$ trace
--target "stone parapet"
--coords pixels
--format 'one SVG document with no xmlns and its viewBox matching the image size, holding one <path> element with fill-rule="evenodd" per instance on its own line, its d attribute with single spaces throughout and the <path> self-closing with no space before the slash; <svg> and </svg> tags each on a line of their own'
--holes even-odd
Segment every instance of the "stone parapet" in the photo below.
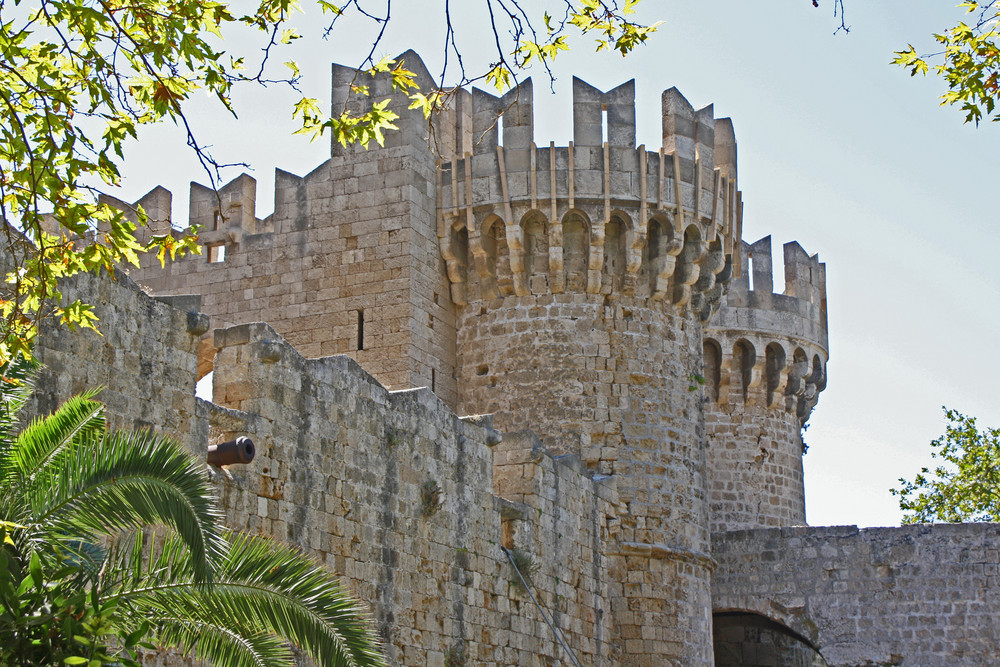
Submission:
<svg viewBox="0 0 1000 667">
<path fill-rule="evenodd" d="M 816 255 L 809 257 L 795 241 L 785 245 L 785 292 L 774 295 L 771 262 L 771 238 L 766 237 L 753 244 L 744 244 L 739 265 L 734 267 L 734 276 L 721 308 L 705 328 L 705 338 L 716 347 L 716 354 L 706 359 L 706 379 L 711 381 L 709 392 L 713 400 L 721 404 L 733 402 L 778 408 L 792 412 L 804 423 L 826 383 L 826 366 L 828 351 L 825 268 Z M 754 279 L 750 290 L 750 275 Z"/>
<path fill-rule="evenodd" d="M 713 553 L 719 565 L 712 578 L 713 609 L 717 612 L 747 612 L 780 624 L 816 648 L 830 667 L 853 667 L 859 665 L 918 665 L 929 667 L 992 665 L 1000 651 L 1000 632 L 997 627 L 995 611 L 1000 605 L 1000 524 L 949 524 L 860 529 L 854 526 L 752 530 L 712 534 Z"/>
<path fill-rule="evenodd" d="M 735 179 L 735 144 L 729 119 L 720 119 L 719 164 L 715 163 L 716 145 L 715 122 L 711 106 L 696 112 L 675 88 L 663 93 L 664 147 L 652 152 L 635 143 L 634 81 L 604 93 L 574 78 L 573 99 L 574 142 L 564 147 L 538 147 L 531 139 L 533 96 L 530 80 L 500 99 L 478 90 L 457 97 L 456 106 L 471 105 L 472 111 L 455 131 L 472 137 L 454 141 L 454 146 L 473 146 L 473 150 L 445 157 L 439 176 L 439 237 L 455 304 L 486 303 L 500 296 L 574 292 L 635 295 L 688 308 L 706 321 L 718 307 L 728 278 L 742 207 Z"/>
<path fill-rule="evenodd" d="M 827 381 L 826 368 L 828 356 L 825 275 L 825 265 L 807 255 L 795 241 L 784 246 L 785 289 L 783 294 L 773 294 L 770 236 L 749 245 L 740 241 L 743 251 L 721 308 L 704 328 L 703 367 L 706 404 L 706 431 L 709 445 L 708 468 L 712 531 L 804 524 L 806 520 L 802 463 L 804 446 L 801 432 Z"/>
</svg>

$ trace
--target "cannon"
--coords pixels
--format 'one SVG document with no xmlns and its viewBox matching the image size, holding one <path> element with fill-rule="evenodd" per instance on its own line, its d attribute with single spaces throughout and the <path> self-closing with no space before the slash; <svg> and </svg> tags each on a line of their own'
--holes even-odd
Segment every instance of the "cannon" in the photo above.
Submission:
<svg viewBox="0 0 1000 667">
<path fill-rule="evenodd" d="M 250 438 L 242 436 L 234 440 L 215 445 L 209 445 L 207 452 L 207 462 L 212 465 L 219 466 L 238 464 L 246 464 L 252 462 L 255 456 L 255 445 Z"/>
</svg>

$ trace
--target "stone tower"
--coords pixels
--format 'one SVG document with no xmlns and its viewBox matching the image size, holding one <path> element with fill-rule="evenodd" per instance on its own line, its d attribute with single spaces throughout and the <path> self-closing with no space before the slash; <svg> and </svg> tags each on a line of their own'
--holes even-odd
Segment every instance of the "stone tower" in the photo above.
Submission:
<svg viewBox="0 0 1000 667">
<path fill-rule="evenodd" d="M 743 243 L 739 262 L 723 306 L 706 329 L 704 347 L 707 434 L 709 446 L 708 469 L 712 532 L 763 527 L 805 525 L 805 514 L 802 459 L 805 447 L 800 433 L 826 384 L 826 367 L 828 356 L 825 267 L 815 255 L 810 258 L 796 242 L 784 244 L 784 294 L 772 294 L 771 238 L 766 237 L 751 245 Z"/>
<path fill-rule="evenodd" d="M 636 143 L 634 81 L 605 93 L 576 78 L 573 83 L 573 141 L 564 146 L 534 144 L 534 96 L 530 79 L 500 98 L 479 90 L 459 91 L 430 125 L 382 75 L 369 83 L 369 95 L 401 116 L 383 148 L 332 145 L 332 158 L 305 176 L 276 172 L 274 214 L 256 218 L 254 180 L 243 175 L 217 192 L 192 183 L 191 220 L 203 226 L 204 254 L 167 265 L 147 264 L 131 275 L 158 294 L 198 294 L 215 327 L 265 321 L 307 357 L 349 354 L 391 390 L 427 386 L 460 415 L 492 414 L 495 428 L 509 434 L 528 429 L 538 437 L 510 436 L 495 452 L 494 494 L 520 503 L 514 486 L 547 488 L 518 444 L 537 442 L 554 455 L 580 459 L 579 470 L 606 491 L 613 514 L 593 515 L 593 561 L 594 598 L 579 618 L 579 636 L 595 635 L 594 664 L 712 665 L 711 531 L 746 525 L 801 522 L 800 427 L 815 399 L 826 360 L 825 323 L 816 328 L 822 289 L 821 264 L 792 253 L 788 296 L 770 295 L 770 268 L 740 238 L 742 204 L 736 181 L 736 144 L 731 121 L 714 118 L 712 105 L 696 111 L 676 88 L 662 93 L 662 142 L 651 150 Z M 769 429 L 768 474 L 754 514 L 724 493 L 726 484 L 759 482 L 741 470 L 755 457 L 760 424 Z M 333 113 L 364 106 L 354 87 L 356 70 L 333 66 Z M 220 337 L 202 339 L 198 376 L 210 372 Z M 436 85 L 416 55 L 399 56 L 427 90 Z M 169 193 L 155 191 L 141 202 L 169 218 Z M 760 353 L 729 358 L 745 343 Z M 818 365 L 806 375 L 799 352 Z M 747 289 L 748 260 L 759 278 Z"/>
<path fill-rule="evenodd" d="M 538 147 L 532 142 L 533 99 L 530 81 L 499 99 L 476 89 L 459 97 L 456 146 L 472 147 L 442 164 L 439 235 L 456 306 L 458 403 L 459 413 L 492 413 L 499 430 L 532 428 L 552 452 L 579 455 L 594 473 L 615 476 L 619 493 L 629 509 L 619 540 L 605 548 L 621 556 L 619 576 L 624 599 L 614 606 L 615 628 L 631 664 L 711 664 L 708 500 L 702 394 L 691 385 L 701 368 L 702 326 L 719 306 L 730 274 L 738 195 L 734 180 L 727 176 L 732 131 L 717 133 L 711 105 L 696 112 L 675 88 L 663 93 L 663 146 L 651 151 L 636 143 L 633 81 L 605 93 L 575 78 L 573 89 L 574 141 L 567 146 Z"/>
<path fill-rule="evenodd" d="M 214 327 L 267 321 L 307 358 L 343 354 L 353 357 L 390 389 L 428 386 L 451 407 L 456 406 L 454 309 L 437 242 L 436 155 L 428 144 L 428 127 L 421 112 L 407 109 L 408 99 L 397 94 L 390 108 L 399 115 L 398 130 L 385 134 L 385 145 L 372 150 L 332 143 L 332 158 L 302 177 L 279 169 L 274 174 L 274 212 L 261 220 L 255 212 L 256 180 L 244 174 L 217 191 L 192 182 L 190 196 L 190 224 L 199 224 L 203 255 L 186 256 L 161 268 L 155 258 L 144 258 L 142 267 L 129 274 L 156 294 L 201 294 L 201 309 L 213 318 Z M 349 94 L 356 70 L 334 64 L 332 73 L 334 114 L 357 102 Z M 422 90 L 437 86 L 416 54 L 408 51 L 397 58 L 416 74 Z M 159 188 L 136 203 L 170 215 L 169 193 Z M 371 95 L 379 100 L 392 95 L 390 82 L 381 77 L 371 82 Z M 206 338 L 198 373 L 209 373 L 214 352 Z"/>
</svg>

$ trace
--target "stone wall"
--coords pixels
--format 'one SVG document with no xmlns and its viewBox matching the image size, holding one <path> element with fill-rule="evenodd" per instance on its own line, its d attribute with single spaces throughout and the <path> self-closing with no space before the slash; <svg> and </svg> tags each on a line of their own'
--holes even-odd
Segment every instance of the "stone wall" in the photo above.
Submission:
<svg viewBox="0 0 1000 667">
<path fill-rule="evenodd" d="M 708 446 L 708 479 L 712 531 L 738 530 L 761 527 L 801 525 L 806 521 L 802 461 L 805 448 L 800 434 L 825 385 L 828 356 L 826 313 L 825 265 L 807 254 L 794 242 L 784 245 L 785 293 L 774 294 L 770 236 L 751 244 L 743 243 L 728 291 L 718 312 L 706 326 L 703 350 Z"/>
<path fill-rule="evenodd" d="M 472 665 L 546 665 L 568 660 L 528 596 L 518 589 L 503 547 L 523 553 L 534 563 L 535 594 L 580 659 L 589 664 L 605 664 L 614 650 L 610 613 L 609 563 L 604 542 L 619 523 L 615 486 L 591 480 L 581 466 L 557 462 L 533 444 L 526 454 L 522 436 L 496 446 L 498 477 L 494 486 L 492 446 L 499 438 L 486 418 L 460 419 L 427 389 L 389 392 L 347 357 L 305 360 L 267 325 L 253 324 L 216 331 L 214 401 L 244 417 L 259 450 L 258 459 L 221 486 L 233 526 L 271 534 L 301 546 L 341 574 L 361 598 L 371 603 L 392 664 L 442 665 L 446 654 L 461 652 Z"/>
<path fill-rule="evenodd" d="M 82 274 L 61 286 L 64 298 L 70 300 L 78 298 L 94 306 L 101 333 L 90 330 L 69 331 L 50 320 L 44 322 L 34 351 L 42 366 L 33 397 L 26 409 L 32 414 L 47 414 L 71 396 L 88 390 L 101 389 L 97 399 L 106 404 L 109 425 L 115 428 L 153 428 L 186 443 L 193 451 L 205 453 L 208 434 L 198 421 L 195 394 L 198 340 L 209 328 L 209 319 L 198 312 L 197 298 L 175 301 L 176 308 L 147 296 L 126 276 L 119 273 L 114 280 L 107 277 Z"/>
<path fill-rule="evenodd" d="M 275 210 L 263 220 L 256 217 L 256 181 L 245 174 L 216 191 L 192 183 L 189 224 L 201 226 L 202 254 L 186 256 L 163 267 L 153 258 L 145 258 L 140 269 L 129 269 L 130 275 L 157 295 L 199 294 L 203 310 L 217 326 L 267 321 L 308 358 L 343 353 L 357 360 L 390 388 L 431 387 L 448 405 L 456 405 L 455 362 L 455 313 L 437 244 L 435 156 L 427 145 L 427 125 L 420 114 L 398 100 L 392 108 L 402 116 L 400 132 L 392 132 L 387 146 L 376 150 L 337 147 L 332 158 L 302 177 L 278 169 L 274 178 Z M 170 220 L 170 193 L 159 187 L 134 204 L 108 200 L 129 212 L 140 204 L 161 222 Z M 343 68 L 334 65 L 335 100 L 349 84 L 344 79 Z M 418 60 L 413 64 L 423 77 L 428 77 Z M 203 361 L 201 375 L 211 370 L 207 359 Z"/>
<path fill-rule="evenodd" d="M 854 526 L 819 528 L 785 528 L 713 534 L 713 556 L 719 563 L 713 577 L 713 607 L 716 612 L 742 611 L 757 614 L 785 626 L 817 648 L 830 667 L 856 667 L 872 665 L 968 666 L 992 664 L 1000 653 L 1000 632 L 995 611 L 1000 607 L 1000 524 L 970 524 L 962 525 L 924 525 L 859 530 Z"/>
<path fill-rule="evenodd" d="M 194 398 L 198 340 L 208 323 L 205 315 L 178 310 L 147 296 L 124 276 L 117 283 L 105 277 L 82 276 L 65 292 L 95 304 L 105 335 L 46 327 L 36 352 L 48 366 L 40 378 L 32 412 L 49 410 L 71 394 L 102 384 L 110 422 L 117 427 L 149 427 L 175 436 L 203 457 L 207 444 L 246 434 L 256 441 L 258 456 L 252 464 L 214 473 L 231 527 L 274 536 L 306 550 L 334 570 L 371 609 L 393 665 L 556 665 L 569 660 L 545 619 L 562 634 L 567 645 L 584 664 L 617 665 L 634 633 L 614 627 L 612 609 L 624 593 L 613 574 L 624 562 L 607 544 L 619 535 L 625 509 L 612 478 L 593 478 L 576 457 L 552 457 L 531 432 L 518 433 L 501 442 L 488 417 L 460 418 L 428 389 L 390 392 L 346 355 L 313 360 L 302 357 L 267 324 L 240 325 L 214 331 L 214 404 Z M 505 548 L 520 562 L 544 615 L 517 581 Z M 197 299 L 173 299 L 176 305 L 195 307 Z"/>
</svg>

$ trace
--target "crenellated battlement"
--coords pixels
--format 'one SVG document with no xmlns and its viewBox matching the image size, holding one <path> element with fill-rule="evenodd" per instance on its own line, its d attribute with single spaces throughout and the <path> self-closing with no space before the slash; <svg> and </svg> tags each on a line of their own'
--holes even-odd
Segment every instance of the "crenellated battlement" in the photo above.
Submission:
<svg viewBox="0 0 1000 667">
<path fill-rule="evenodd" d="M 712 106 L 696 111 L 675 88 L 663 93 L 663 146 L 653 152 L 636 143 L 634 80 L 605 93 L 575 77 L 573 91 L 574 141 L 563 147 L 538 147 L 532 140 L 533 89 L 530 80 L 499 98 L 479 90 L 459 93 L 454 106 L 455 145 L 467 148 L 442 163 L 438 178 L 440 243 L 451 283 L 453 301 L 459 305 L 511 295 L 615 292 L 690 308 L 706 321 L 720 304 L 741 225 L 742 204 L 735 177 L 735 143 L 729 119 L 714 120 Z"/>
<path fill-rule="evenodd" d="M 816 255 L 809 256 L 796 241 L 784 244 L 784 292 L 774 293 L 773 267 L 770 236 L 750 244 L 740 241 L 741 251 L 723 305 L 704 329 L 703 362 L 706 394 L 705 415 L 709 447 L 708 484 L 711 502 L 710 521 L 713 532 L 760 527 L 801 525 L 806 521 L 802 461 L 805 448 L 801 433 L 827 382 L 828 359 L 825 266 Z"/>
<path fill-rule="evenodd" d="M 496 543 L 546 560 L 539 592 L 585 664 L 712 664 L 710 531 L 803 523 L 801 429 L 827 380 L 825 266 L 795 243 L 784 246 L 784 293 L 774 294 L 770 239 L 744 244 L 733 124 L 708 106 L 697 109 L 674 87 L 661 94 L 662 133 L 655 145 L 638 144 L 634 80 L 605 91 L 574 78 L 571 104 L 572 140 L 561 146 L 535 143 L 536 101 L 530 79 L 500 97 L 479 89 L 455 90 L 429 122 L 385 73 L 375 76 L 333 64 L 332 113 L 363 112 L 377 101 L 399 116 L 382 146 L 332 145 L 330 158 L 303 176 L 275 170 L 273 214 L 259 217 L 256 180 L 244 174 L 216 190 L 191 183 L 189 217 L 206 252 L 165 265 L 150 260 L 129 274 L 159 298 L 190 305 L 197 299 L 217 334 L 189 328 L 190 366 L 199 379 L 213 371 L 214 399 L 233 414 L 252 415 L 262 474 L 236 493 L 249 525 L 318 548 L 372 602 L 395 664 L 446 662 L 444 650 L 509 664 L 563 659 L 541 625 L 514 631 L 520 601 L 503 581 L 506 558 Z M 159 233 L 170 229 L 171 194 L 158 187 L 134 204 L 106 200 L 130 212 L 142 205 Z M 427 94 L 438 86 L 417 55 L 408 51 L 397 58 Z M 488 415 L 504 440 L 481 429 L 456 415 Z M 411 647 L 427 645 L 438 653 L 411 654 Z M 379 547 L 357 559 L 359 544 Z"/>
<path fill-rule="evenodd" d="M 719 403 L 738 401 L 787 410 L 795 413 L 804 424 L 826 384 L 826 366 L 828 351 L 825 266 L 816 255 L 809 256 L 796 241 L 783 245 L 785 288 L 783 293 L 774 293 L 771 240 L 768 235 L 752 244 L 743 243 L 741 257 L 722 307 L 706 328 L 706 349 L 713 348 L 715 352 L 706 352 L 706 377 L 712 377 L 719 389 L 710 392 Z"/>
</svg>

